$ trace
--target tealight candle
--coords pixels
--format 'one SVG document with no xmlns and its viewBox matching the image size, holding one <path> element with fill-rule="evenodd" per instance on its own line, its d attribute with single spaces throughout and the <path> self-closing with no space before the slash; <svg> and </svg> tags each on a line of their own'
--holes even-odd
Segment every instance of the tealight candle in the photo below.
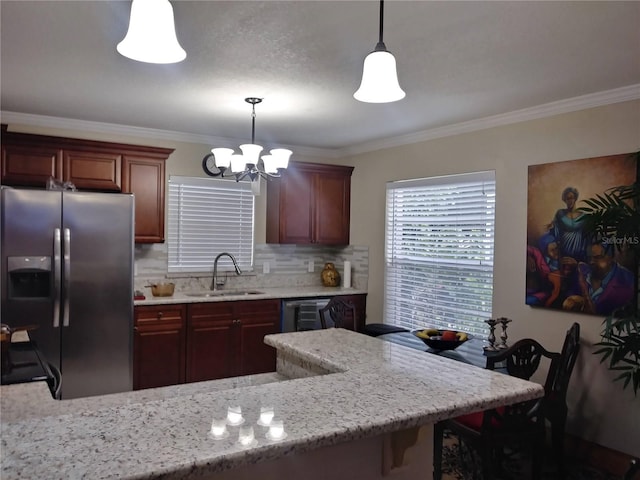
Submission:
<svg viewBox="0 0 640 480">
<path fill-rule="evenodd" d="M 232 426 L 236 426 L 244 423 L 244 419 L 242 415 L 242 411 L 240 406 L 236 406 L 234 407 L 228 407 L 227 416 L 227 423 Z"/>
<path fill-rule="evenodd" d="M 274 416 L 274 411 L 273 407 L 261 407 L 260 411 L 260 415 L 259 419 L 257 423 L 262 426 L 269 426 Z"/>
<path fill-rule="evenodd" d="M 214 419 L 211 426 L 211 434 L 215 439 L 224 438 L 228 433 L 226 427 L 226 419 Z"/>
<path fill-rule="evenodd" d="M 267 433 L 267 437 L 272 440 L 278 440 L 284 438 L 286 434 L 283 425 L 283 421 L 279 420 L 272 420 L 270 424 L 269 430 Z"/>
<path fill-rule="evenodd" d="M 240 427 L 238 440 L 240 444 L 244 446 L 248 446 L 252 444 L 255 439 L 253 427 L 249 426 L 244 427 Z"/>
</svg>

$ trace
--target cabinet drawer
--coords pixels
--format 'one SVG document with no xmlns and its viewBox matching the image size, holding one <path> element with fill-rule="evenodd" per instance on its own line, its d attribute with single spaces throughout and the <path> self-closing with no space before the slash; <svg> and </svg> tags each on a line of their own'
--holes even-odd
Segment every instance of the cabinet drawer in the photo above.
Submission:
<svg viewBox="0 0 640 480">
<path fill-rule="evenodd" d="M 189 323 L 191 326 L 195 326 L 219 322 L 228 322 L 231 320 L 235 319 L 234 306 L 236 302 L 213 302 L 209 303 L 188 304 L 188 313 Z"/>
<path fill-rule="evenodd" d="M 280 315 L 280 300 L 272 299 L 274 300 L 265 300 L 243 301 L 235 302 L 234 312 L 236 317 L 242 319 L 243 324 L 250 324 L 256 322 L 261 323 L 266 319 L 270 320 L 275 319 L 279 319 Z"/>
<path fill-rule="evenodd" d="M 175 305 L 149 306 L 139 306 L 135 307 L 135 326 L 141 326 L 168 323 L 180 323 L 180 324 L 184 323 L 185 315 L 185 306 L 180 304 Z"/>
</svg>

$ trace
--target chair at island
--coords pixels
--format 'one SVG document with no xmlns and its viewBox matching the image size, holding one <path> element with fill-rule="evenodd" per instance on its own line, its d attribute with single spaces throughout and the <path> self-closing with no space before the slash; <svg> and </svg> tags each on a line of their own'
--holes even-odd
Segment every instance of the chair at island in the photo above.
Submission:
<svg viewBox="0 0 640 480">
<path fill-rule="evenodd" d="M 640 459 L 635 458 L 630 461 L 629 469 L 625 473 L 622 480 L 633 480 L 640 477 L 640 475 L 636 475 L 640 472 Z"/>
<path fill-rule="evenodd" d="M 343 328 L 355 331 L 356 329 L 356 310 L 354 304 L 350 301 L 337 296 L 332 298 L 325 307 L 319 309 L 321 325 L 323 329 L 334 327 L 339 328 Z"/>
<path fill-rule="evenodd" d="M 493 473 L 494 467 L 500 467 L 505 447 L 528 445 L 531 450 L 532 480 L 540 479 L 545 441 L 545 420 L 550 420 L 552 432 L 552 442 L 559 478 L 564 476 L 563 452 L 564 430 L 567 415 L 566 396 L 569 380 L 578 354 L 580 327 L 575 322 L 567 332 L 561 353 L 549 352 L 536 341 L 532 339 L 522 339 L 504 351 L 487 357 L 487 369 L 494 369 L 497 364 L 506 362 L 506 371 L 510 375 L 529 380 L 538 368 L 542 357 L 550 358 L 551 362 L 545 382 L 545 394 L 543 398 L 513 405 L 462 416 L 441 422 L 434 426 L 434 480 L 440 480 L 442 476 L 442 448 L 445 429 L 453 432 L 462 441 L 480 453 L 483 478 L 487 480 L 494 478 Z"/>
</svg>

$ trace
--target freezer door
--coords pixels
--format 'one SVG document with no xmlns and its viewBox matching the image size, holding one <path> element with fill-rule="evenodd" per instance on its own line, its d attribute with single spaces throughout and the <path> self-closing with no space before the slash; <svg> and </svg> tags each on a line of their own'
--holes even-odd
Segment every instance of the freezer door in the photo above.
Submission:
<svg viewBox="0 0 640 480">
<path fill-rule="evenodd" d="M 80 192 L 64 192 L 63 197 L 63 214 L 62 231 L 64 250 L 64 261 L 62 335 L 62 389 L 60 396 L 64 399 L 132 390 L 133 274 L 134 227 L 133 222 L 133 195 Z"/>
<path fill-rule="evenodd" d="M 61 258 L 54 255 L 54 245 L 56 245 L 56 232 L 60 232 L 62 196 L 60 192 L 41 190 L 15 189 L 1 186 L 0 232 L 1 274 L 0 278 L 1 294 L 1 321 L 13 327 L 24 325 L 37 324 L 38 328 L 30 333 L 30 337 L 35 340 L 49 362 L 53 363 L 56 367 L 60 367 L 60 328 L 55 326 L 60 317 L 59 300 Z"/>
</svg>

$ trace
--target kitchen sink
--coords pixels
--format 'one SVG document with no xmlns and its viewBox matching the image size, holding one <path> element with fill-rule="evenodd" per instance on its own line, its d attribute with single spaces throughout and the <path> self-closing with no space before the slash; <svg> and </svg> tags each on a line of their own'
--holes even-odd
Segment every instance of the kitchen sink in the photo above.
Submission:
<svg viewBox="0 0 640 480">
<path fill-rule="evenodd" d="M 184 295 L 190 297 L 206 298 L 209 297 L 232 296 L 242 296 L 263 294 L 265 292 L 254 290 L 220 290 L 218 291 L 211 291 L 189 292 L 185 292 Z"/>
</svg>

